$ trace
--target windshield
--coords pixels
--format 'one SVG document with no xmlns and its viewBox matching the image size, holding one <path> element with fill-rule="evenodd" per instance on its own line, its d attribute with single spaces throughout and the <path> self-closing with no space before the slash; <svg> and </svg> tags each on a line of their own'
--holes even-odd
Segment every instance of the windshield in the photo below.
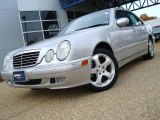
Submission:
<svg viewBox="0 0 160 120">
<path fill-rule="evenodd" d="M 75 31 L 77 31 L 90 28 L 99 26 L 108 25 L 109 25 L 110 15 L 110 10 L 104 10 L 102 11 L 86 15 L 75 20 L 67 25 L 58 35 L 59 36 L 71 33 Z"/>
</svg>

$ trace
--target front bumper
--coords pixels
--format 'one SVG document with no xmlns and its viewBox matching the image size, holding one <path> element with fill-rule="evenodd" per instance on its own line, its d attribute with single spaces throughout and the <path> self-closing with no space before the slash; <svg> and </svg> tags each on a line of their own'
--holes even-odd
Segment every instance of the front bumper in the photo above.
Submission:
<svg viewBox="0 0 160 120">
<path fill-rule="evenodd" d="M 56 65 L 50 66 L 46 66 L 26 68 L 22 69 L 15 70 L 15 69 L 8 71 L 2 71 L 1 76 L 2 74 L 2 78 L 9 84 L 9 86 L 20 88 L 39 88 L 58 89 L 69 88 L 82 85 L 88 84 L 90 81 L 90 65 L 91 65 L 90 61 L 91 61 L 89 56 L 88 58 L 84 58 L 79 60 L 74 61 L 64 65 L 60 65 L 54 66 Z M 13 79 L 13 72 L 15 72 L 16 71 L 24 71 L 27 79 L 25 82 L 14 82 Z M 87 59 L 89 62 L 89 64 L 85 66 L 81 66 L 81 62 Z"/>
</svg>

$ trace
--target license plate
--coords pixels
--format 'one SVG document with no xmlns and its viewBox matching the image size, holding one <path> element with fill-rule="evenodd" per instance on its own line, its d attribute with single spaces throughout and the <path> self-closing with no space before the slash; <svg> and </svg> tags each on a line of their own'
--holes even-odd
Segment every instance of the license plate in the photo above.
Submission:
<svg viewBox="0 0 160 120">
<path fill-rule="evenodd" d="M 25 72 L 23 71 L 16 71 L 18 72 L 13 72 L 13 78 L 15 79 L 12 79 L 16 82 L 25 82 L 26 80 L 25 76 Z"/>
</svg>

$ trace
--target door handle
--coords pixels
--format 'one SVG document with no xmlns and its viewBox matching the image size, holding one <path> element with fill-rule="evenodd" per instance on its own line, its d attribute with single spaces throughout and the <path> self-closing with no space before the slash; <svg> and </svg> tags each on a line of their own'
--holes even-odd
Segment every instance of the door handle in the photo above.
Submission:
<svg viewBox="0 0 160 120">
<path fill-rule="evenodd" d="M 145 28 L 144 26 L 143 30 L 147 30 L 146 26 Z"/>
</svg>

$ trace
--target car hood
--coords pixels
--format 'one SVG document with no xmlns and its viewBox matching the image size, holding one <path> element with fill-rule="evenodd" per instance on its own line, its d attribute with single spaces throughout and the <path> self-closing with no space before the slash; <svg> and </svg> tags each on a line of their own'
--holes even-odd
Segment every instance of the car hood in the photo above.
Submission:
<svg viewBox="0 0 160 120">
<path fill-rule="evenodd" d="M 96 32 L 96 33 L 99 32 L 103 32 L 101 31 L 105 29 L 103 28 L 106 28 L 105 31 L 111 27 L 107 26 L 109 27 L 105 26 L 99 26 L 101 27 L 96 27 L 96 30 L 95 27 L 93 28 L 86 29 L 78 31 L 75 31 L 69 34 L 63 35 L 64 36 L 59 36 L 47 39 L 31 45 L 23 47 L 12 52 L 9 54 L 16 54 L 20 52 L 32 50 L 36 50 L 49 49 L 57 49 L 57 48 L 61 42 L 63 42 L 65 40 L 69 40 L 67 41 L 71 42 L 71 40 L 75 40 L 77 39 L 73 39 L 78 36 L 83 36 L 85 33 L 85 35 L 88 34 Z"/>
</svg>

